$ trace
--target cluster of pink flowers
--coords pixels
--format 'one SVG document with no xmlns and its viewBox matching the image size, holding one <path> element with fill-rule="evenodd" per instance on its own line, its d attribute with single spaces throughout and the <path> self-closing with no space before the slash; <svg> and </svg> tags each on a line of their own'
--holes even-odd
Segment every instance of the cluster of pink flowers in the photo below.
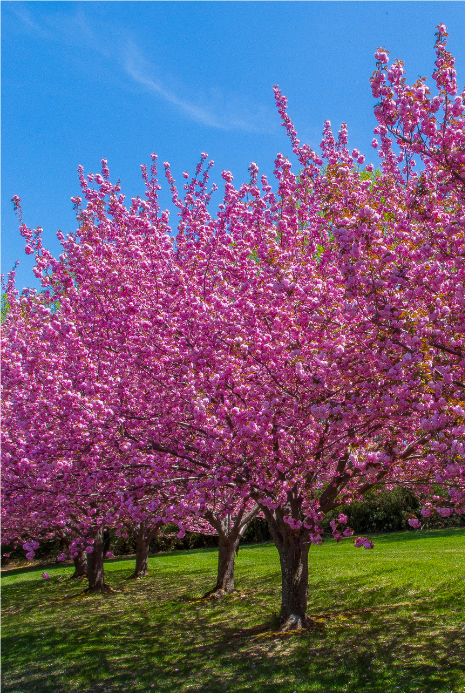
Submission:
<svg viewBox="0 0 465 693">
<path fill-rule="evenodd" d="M 354 547 L 358 548 L 362 546 L 366 549 L 369 550 L 374 548 L 374 543 L 368 538 L 363 537 L 359 537 L 353 542 L 354 546 Z"/>
</svg>

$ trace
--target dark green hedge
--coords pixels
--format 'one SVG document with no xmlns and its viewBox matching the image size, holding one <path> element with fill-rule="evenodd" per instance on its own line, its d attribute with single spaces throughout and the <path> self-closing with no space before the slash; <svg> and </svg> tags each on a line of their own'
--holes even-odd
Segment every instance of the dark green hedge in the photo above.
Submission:
<svg viewBox="0 0 465 693">
<path fill-rule="evenodd" d="M 405 517 L 407 513 L 419 513 L 420 506 L 417 499 L 411 491 L 401 488 L 390 491 L 384 490 L 379 492 L 371 491 L 366 494 L 363 501 L 354 503 L 342 510 L 348 516 L 348 524 L 356 534 L 363 534 L 389 532 L 405 530 L 410 528 Z M 326 532 L 332 532 L 328 523 L 339 515 L 340 509 L 328 514 L 323 523 Z"/>
<path fill-rule="evenodd" d="M 348 525 L 354 530 L 355 534 L 366 534 L 413 530 L 408 523 L 409 518 L 416 517 L 421 520 L 424 529 L 437 529 L 449 527 L 458 527 L 465 526 L 465 517 L 454 514 L 448 518 L 442 518 L 435 512 L 431 518 L 422 518 L 420 511 L 421 505 L 412 491 L 400 487 L 393 490 L 372 490 L 365 494 L 363 502 L 353 503 L 342 511 L 348 516 Z M 341 510 L 337 509 L 324 518 L 323 525 L 326 532 L 331 534 L 330 521 L 337 518 Z"/>
</svg>

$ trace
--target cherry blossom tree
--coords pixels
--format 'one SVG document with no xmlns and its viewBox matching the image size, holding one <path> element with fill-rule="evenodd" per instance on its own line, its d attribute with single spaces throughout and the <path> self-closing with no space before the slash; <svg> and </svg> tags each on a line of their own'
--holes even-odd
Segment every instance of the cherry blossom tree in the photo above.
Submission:
<svg viewBox="0 0 465 693">
<path fill-rule="evenodd" d="M 132 489 L 135 496 L 141 493 L 137 481 L 137 470 L 129 476 L 120 459 L 111 466 L 116 457 L 115 450 L 105 446 L 101 430 L 101 401 L 82 387 L 82 375 L 93 372 L 76 332 L 76 322 L 71 326 L 61 321 L 66 299 L 60 296 L 60 310 L 58 314 L 48 296 L 29 292 L 18 298 L 10 281 L 8 292 L 10 306 L 4 326 L 5 346 L 2 365 L 3 383 L 3 509 L 4 525 L 38 539 L 55 532 L 68 541 L 72 531 L 72 540 L 69 544 L 70 555 L 82 564 L 83 550 L 87 553 L 87 573 L 90 591 L 106 591 L 103 569 L 103 528 L 111 525 L 127 507 L 121 500 L 121 493 Z M 24 521 L 15 527 L 17 518 L 22 512 Z M 27 557 L 34 557 L 32 548 Z"/>
<path fill-rule="evenodd" d="M 123 420 L 122 441 L 138 454 L 165 455 L 180 480 L 193 480 L 205 488 L 231 484 L 258 503 L 268 518 L 281 555 L 283 578 L 283 624 L 298 625 L 305 622 L 307 573 L 306 560 L 310 540 L 320 543 L 319 523 L 323 514 L 354 499 L 388 475 L 393 461 L 404 463 L 422 442 L 414 437 L 404 447 L 394 449 L 399 437 L 406 439 L 413 425 L 404 415 L 412 395 L 411 385 L 384 377 L 382 388 L 395 387 L 404 397 L 402 408 L 394 407 L 379 420 L 378 409 L 384 405 L 380 391 L 379 370 L 389 355 L 373 351 L 373 337 L 360 322 L 360 314 L 347 303 L 335 245 L 322 220 L 318 189 L 320 169 L 311 162 L 297 181 L 284 157 L 278 157 L 276 169 L 281 188 L 275 198 L 265 180 L 261 182 L 268 199 L 262 201 L 253 166 L 251 183 L 236 191 L 227 172 L 225 201 L 216 221 L 207 215 L 206 178 L 191 181 L 184 203 L 179 201 L 172 179 L 173 197 L 182 215 L 174 258 L 156 270 L 157 285 L 153 287 L 153 272 L 139 271 L 130 285 L 126 279 L 125 296 L 133 324 L 140 326 L 131 333 L 126 311 L 125 327 L 128 331 L 124 365 L 129 375 L 118 411 Z M 160 257 L 159 237 L 149 234 L 132 234 L 130 251 L 123 255 L 126 262 L 140 256 L 141 243 L 148 257 Z M 106 228 L 100 198 L 84 187 L 88 200 L 86 217 L 101 215 L 89 228 Z M 332 142 L 329 130 L 326 134 L 327 157 L 346 156 L 342 134 L 339 146 Z M 100 261 L 93 291 L 111 270 Z M 112 268 L 119 261 L 116 254 L 124 239 L 110 247 Z M 128 218 L 120 200 L 112 215 Z M 114 309 L 114 292 L 107 292 L 108 313 Z M 91 244 L 86 227 L 86 237 L 73 252 Z M 77 264 L 72 269 L 76 278 L 83 268 Z M 191 187 L 197 185 L 199 195 L 196 203 Z M 143 350 L 139 342 L 142 330 L 145 338 Z M 145 412 L 141 415 L 139 402 L 144 401 Z M 112 360 L 119 350 L 112 345 Z M 159 301 L 154 306 L 154 290 Z"/>
</svg>

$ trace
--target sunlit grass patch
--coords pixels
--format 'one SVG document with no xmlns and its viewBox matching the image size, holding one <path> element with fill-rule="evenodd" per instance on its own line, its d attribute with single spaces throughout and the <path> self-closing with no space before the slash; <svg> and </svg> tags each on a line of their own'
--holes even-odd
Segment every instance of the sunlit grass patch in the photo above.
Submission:
<svg viewBox="0 0 465 693">
<path fill-rule="evenodd" d="M 72 567 L 47 566 L 48 580 L 41 577 L 43 567 L 3 572 L 3 692 L 14 693 L 121 691 L 194 692 L 258 691 L 266 693 L 323 692 L 457 693 L 465 691 L 465 530 L 441 530 L 432 532 L 410 532 L 376 537 L 374 550 L 354 549 L 350 541 L 336 544 L 332 541 L 310 550 L 309 614 L 319 623 L 315 630 L 283 636 L 276 633 L 280 593 L 280 572 L 277 552 L 272 544 L 241 547 L 237 560 L 236 581 L 238 592 L 215 602 L 200 599 L 214 582 L 217 556 L 213 549 L 167 553 L 150 558 L 150 577 L 137 581 L 125 580 L 133 568 L 133 561 L 113 560 L 106 562 L 107 580 L 119 593 L 110 595 L 76 596 L 86 585 L 68 580 Z"/>
</svg>

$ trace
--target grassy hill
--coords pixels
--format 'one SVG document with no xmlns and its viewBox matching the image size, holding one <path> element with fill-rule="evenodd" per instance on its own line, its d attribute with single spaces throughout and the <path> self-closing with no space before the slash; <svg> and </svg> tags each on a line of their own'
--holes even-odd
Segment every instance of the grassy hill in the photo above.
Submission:
<svg viewBox="0 0 465 693">
<path fill-rule="evenodd" d="M 275 615 L 279 607 L 280 573 L 277 551 L 272 544 L 242 546 L 236 563 L 236 593 L 217 602 L 199 599 L 214 582 L 217 556 L 215 548 L 159 554 L 150 558 L 151 576 L 139 581 L 125 581 L 133 566 L 132 561 L 114 559 L 106 562 L 107 580 L 119 593 L 108 596 L 78 596 L 85 585 L 67 579 L 73 567 L 54 565 L 45 569 L 51 578 L 41 578 L 44 568 L 21 568 L 2 572 L 3 632 L 3 693 L 78 693 L 132 691 L 217 693 L 251 691 L 263 693 L 356 693 L 360 691 L 386 693 L 457 693 L 465 690 L 465 529 L 377 535 L 374 550 L 354 549 L 349 540 L 336 545 L 333 540 L 310 550 L 309 614 L 317 621 L 317 628 L 298 634 L 278 635 Z"/>
</svg>

